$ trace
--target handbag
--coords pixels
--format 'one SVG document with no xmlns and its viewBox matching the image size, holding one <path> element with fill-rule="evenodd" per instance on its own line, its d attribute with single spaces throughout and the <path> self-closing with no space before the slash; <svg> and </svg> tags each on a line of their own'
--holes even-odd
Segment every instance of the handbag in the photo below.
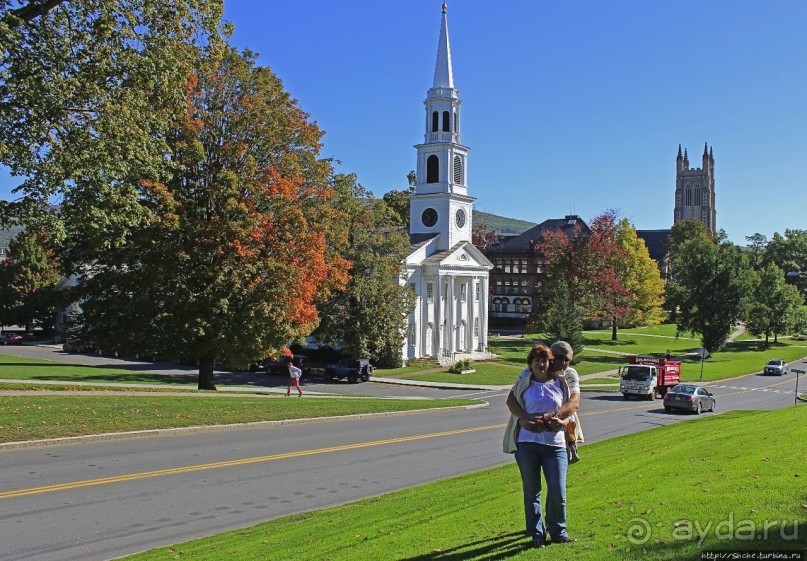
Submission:
<svg viewBox="0 0 807 561">
<path fill-rule="evenodd" d="M 576 420 L 576 414 L 569 419 L 564 432 L 568 459 L 568 463 L 571 464 L 578 462 L 580 458 L 578 451 L 576 429 L 577 425 Z"/>
<path fill-rule="evenodd" d="M 577 413 L 576 413 L 570 417 L 568 423 L 566 423 L 566 430 L 562 432 L 566 438 L 566 454 L 568 457 L 570 464 L 574 464 L 580 461 L 580 455 L 577 451 Z M 563 376 L 559 377 L 561 391 L 563 392 L 564 401 L 569 399 L 569 386 Z"/>
</svg>

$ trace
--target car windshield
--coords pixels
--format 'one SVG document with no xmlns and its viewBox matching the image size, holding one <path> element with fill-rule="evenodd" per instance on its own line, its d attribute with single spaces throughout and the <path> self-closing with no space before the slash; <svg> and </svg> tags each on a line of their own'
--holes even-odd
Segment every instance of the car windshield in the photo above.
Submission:
<svg viewBox="0 0 807 561">
<path fill-rule="evenodd" d="M 784 361 L 780 359 L 773 359 L 769 361 L 768 365 L 771 366 L 782 366 Z"/>
<path fill-rule="evenodd" d="M 650 369 L 646 367 L 636 366 L 628 366 L 623 370 L 622 379 L 624 380 L 628 380 L 647 381 L 650 377 Z"/>
<path fill-rule="evenodd" d="M 670 393 L 683 394 L 693 394 L 697 390 L 696 386 L 681 385 L 677 385 L 670 390 Z"/>
</svg>

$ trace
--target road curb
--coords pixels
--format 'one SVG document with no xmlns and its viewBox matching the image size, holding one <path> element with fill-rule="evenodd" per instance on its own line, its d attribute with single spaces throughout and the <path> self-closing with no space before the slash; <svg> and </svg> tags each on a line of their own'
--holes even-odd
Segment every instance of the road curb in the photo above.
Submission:
<svg viewBox="0 0 807 561">
<path fill-rule="evenodd" d="M 445 412 L 476 409 L 489 407 L 488 401 L 481 404 L 401 411 L 396 411 L 350 415 L 267 421 L 217 425 L 208 425 L 120 432 L 36 440 L 4 443 L 0 443 L 0 452 L 7 450 L 38 448 L 57 445 L 95 442 L 157 436 L 165 436 L 234 430 L 303 424 L 315 422 L 324 422 L 340 420 L 351 420 L 416 414 L 428 412 Z"/>
</svg>

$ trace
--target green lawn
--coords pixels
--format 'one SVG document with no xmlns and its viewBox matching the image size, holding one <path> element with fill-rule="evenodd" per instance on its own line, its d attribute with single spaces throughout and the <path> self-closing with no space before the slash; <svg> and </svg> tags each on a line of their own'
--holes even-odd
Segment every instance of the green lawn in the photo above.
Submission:
<svg viewBox="0 0 807 561">
<path fill-rule="evenodd" d="M 703 375 L 703 380 L 708 381 L 729 378 L 749 373 L 761 371 L 770 358 L 781 358 L 788 362 L 807 356 L 807 343 L 787 339 L 781 341 L 776 345 L 771 344 L 767 349 L 763 343 L 751 341 L 739 341 L 729 344 L 721 351 L 712 355 L 704 362 Z M 700 380 L 701 362 L 697 359 L 689 359 L 682 362 L 682 378 L 689 381 Z"/>
<path fill-rule="evenodd" d="M 570 467 L 568 482 L 568 531 L 579 541 L 538 552 L 530 548 L 524 535 L 520 479 L 514 464 L 405 490 L 330 509 L 299 514 L 251 527 L 131 556 L 130 561 L 188 559 L 216 561 L 221 559 L 334 560 L 365 560 L 454 561 L 499 559 L 571 561 L 630 560 L 700 560 L 703 550 L 803 550 L 807 533 L 807 494 L 803 480 L 807 477 L 807 448 L 794 444 L 807 440 L 807 405 L 771 412 L 734 412 L 702 418 L 581 447 L 582 462 Z"/>
<path fill-rule="evenodd" d="M 136 430 L 320 417 L 369 413 L 416 410 L 481 403 L 473 400 L 454 399 L 446 400 L 403 400 L 364 398 L 248 397 L 182 396 L 133 396 L 80 394 L 67 396 L 55 395 L 0 397 L 0 442 L 9 442 Z"/>
<path fill-rule="evenodd" d="M 0 379 L 31 380 L 50 380 L 71 382 L 112 383 L 176 384 L 183 385 L 197 385 L 197 379 L 195 375 L 163 375 L 142 371 L 113 368 L 78 365 L 18 356 L 0 352 Z"/>
</svg>

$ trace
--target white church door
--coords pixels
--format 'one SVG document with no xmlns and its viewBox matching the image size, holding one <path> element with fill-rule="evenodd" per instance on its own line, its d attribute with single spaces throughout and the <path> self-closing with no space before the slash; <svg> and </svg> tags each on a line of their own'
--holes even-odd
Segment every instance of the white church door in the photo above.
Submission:
<svg viewBox="0 0 807 561">
<path fill-rule="evenodd" d="M 432 322 L 427 325 L 425 340 L 424 343 L 424 356 L 429 356 L 433 355 L 433 350 L 434 346 L 433 342 L 434 338 L 434 328 Z"/>
<path fill-rule="evenodd" d="M 459 324 L 457 332 L 457 340 L 456 349 L 459 353 L 466 350 L 466 323 L 463 319 Z"/>
</svg>

